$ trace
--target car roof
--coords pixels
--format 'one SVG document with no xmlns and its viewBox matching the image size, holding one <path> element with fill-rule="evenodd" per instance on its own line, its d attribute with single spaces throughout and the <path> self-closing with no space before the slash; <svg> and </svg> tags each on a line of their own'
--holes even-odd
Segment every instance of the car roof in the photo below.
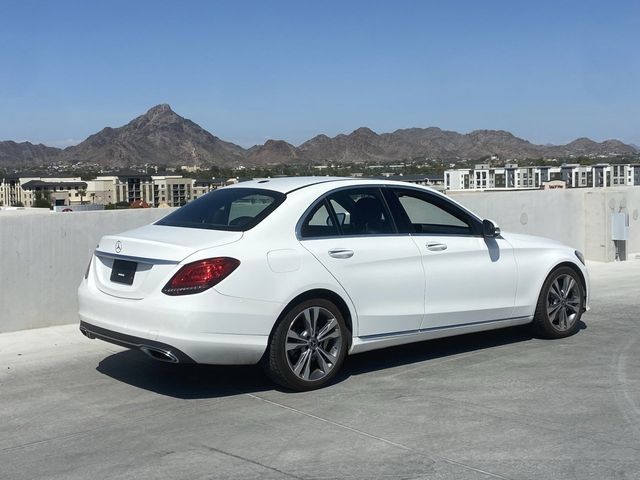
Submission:
<svg viewBox="0 0 640 480">
<path fill-rule="evenodd" d="M 299 176 L 295 177 L 281 177 L 256 179 L 240 182 L 224 188 L 255 188 L 266 189 L 286 193 L 309 186 L 321 183 L 343 181 L 350 180 L 349 178 L 343 177 L 315 176 Z"/>
<path fill-rule="evenodd" d="M 317 176 L 300 176 L 298 177 L 283 177 L 256 179 L 237 183 L 223 188 L 256 188 L 272 190 L 287 194 L 293 191 L 314 185 L 325 184 L 329 189 L 337 184 L 342 184 L 345 186 L 364 184 L 381 185 L 386 184 L 393 184 L 407 186 L 407 182 L 402 182 L 390 180 L 365 178 Z"/>
</svg>

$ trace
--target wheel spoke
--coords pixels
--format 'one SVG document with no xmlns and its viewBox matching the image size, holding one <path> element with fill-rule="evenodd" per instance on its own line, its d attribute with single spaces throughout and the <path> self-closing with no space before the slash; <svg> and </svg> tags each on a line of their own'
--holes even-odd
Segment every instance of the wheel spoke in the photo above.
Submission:
<svg viewBox="0 0 640 480">
<path fill-rule="evenodd" d="M 561 308 L 559 312 L 559 320 L 558 325 L 561 329 L 566 330 L 567 326 L 567 315 L 566 308 Z"/>
<path fill-rule="evenodd" d="M 337 357 L 331 354 L 324 349 L 325 348 L 318 347 L 317 350 L 318 354 L 324 356 L 326 361 L 327 360 L 333 365 L 337 362 Z"/>
<path fill-rule="evenodd" d="M 287 343 L 286 347 L 286 351 L 288 352 L 294 350 L 305 347 L 307 347 L 306 343 L 302 344 L 302 343 L 295 344 L 297 343 Z"/>
<path fill-rule="evenodd" d="M 305 378 L 303 379 L 308 379 L 309 375 L 309 366 L 311 354 L 311 350 L 307 348 L 300 356 L 294 368 L 294 373 L 300 377 Z"/>
<path fill-rule="evenodd" d="M 306 362 L 305 367 L 302 373 L 302 375 L 303 379 L 308 380 L 309 380 L 310 376 L 310 370 L 311 364 L 313 357 L 313 353 L 310 349 Z"/>
<path fill-rule="evenodd" d="M 307 346 L 307 340 L 302 336 L 298 333 L 290 329 L 287 334 L 286 349 L 287 352 L 293 350 Z"/>
<path fill-rule="evenodd" d="M 322 354 L 320 354 L 316 349 L 315 355 L 321 369 L 324 374 L 328 373 L 332 366 L 328 364 Z"/>
<path fill-rule="evenodd" d="M 302 313 L 304 320 L 307 336 L 313 336 L 313 327 L 310 309 L 305 309 Z"/>
<path fill-rule="evenodd" d="M 579 312 L 579 308 L 578 308 L 577 304 L 572 304 L 574 303 L 567 302 L 566 307 L 567 308 L 573 310 L 573 312 L 577 313 Z"/>
<path fill-rule="evenodd" d="M 320 307 L 313 307 L 304 310 L 303 313 L 305 323 L 309 336 L 313 336 L 316 334 L 317 322 L 320 315 Z"/>
<path fill-rule="evenodd" d="M 551 294 L 555 296 L 556 298 L 561 299 L 562 297 L 561 290 L 557 279 L 556 279 L 551 286 L 550 293 Z"/>
<path fill-rule="evenodd" d="M 555 304 L 557 305 L 550 305 L 547 310 L 548 314 L 549 320 L 553 322 L 556 318 L 559 310 L 561 306 L 560 304 Z"/>
<path fill-rule="evenodd" d="M 291 340 L 297 342 L 301 342 L 306 343 L 307 339 L 303 336 L 295 331 L 290 329 L 287 334 L 288 340 Z"/>
<path fill-rule="evenodd" d="M 567 299 L 567 303 L 573 305 L 579 305 L 581 302 L 581 298 L 578 296 L 574 296 L 576 297 L 569 298 Z"/>
<path fill-rule="evenodd" d="M 564 281 L 564 287 L 563 285 L 564 290 L 565 298 L 569 297 L 570 293 L 575 285 L 575 281 L 574 280 L 571 276 L 567 275 L 566 274 Z"/>
<path fill-rule="evenodd" d="M 289 341 L 286 345 L 286 350 L 287 352 L 301 348 L 306 347 L 307 347 L 307 344 L 305 343 L 289 343 Z"/>
<path fill-rule="evenodd" d="M 340 338 L 340 332 L 338 328 L 337 328 L 332 331 L 324 336 L 323 337 L 321 341 L 325 342 L 326 341 L 331 339 L 335 339 Z"/>
<path fill-rule="evenodd" d="M 320 308 L 318 307 L 314 307 L 311 314 L 312 320 L 312 335 L 315 336 L 317 331 L 317 324 L 320 314 Z"/>
<path fill-rule="evenodd" d="M 336 328 L 338 324 L 335 318 L 331 318 L 317 333 L 317 339 L 319 343 L 329 338 L 336 338 L 340 335 Z"/>
</svg>

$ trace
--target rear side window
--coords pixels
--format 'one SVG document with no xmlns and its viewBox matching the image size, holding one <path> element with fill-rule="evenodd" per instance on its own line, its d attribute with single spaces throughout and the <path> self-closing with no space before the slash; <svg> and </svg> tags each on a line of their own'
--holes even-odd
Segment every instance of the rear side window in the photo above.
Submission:
<svg viewBox="0 0 640 480">
<path fill-rule="evenodd" d="M 301 238 L 315 238 L 342 235 L 360 236 L 396 233 L 391 217 L 379 188 L 357 187 L 358 188 L 339 189 L 321 200 L 307 215 L 303 221 L 300 230 Z"/>
<path fill-rule="evenodd" d="M 337 191 L 329 195 L 328 199 L 335 213 L 343 235 L 359 235 L 357 236 L 395 233 L 395 229 L 382 196 L 378 188 L 351 188 Z"/>
<path fill-rule="evenodd" d="M 270 214 L 285 200 L 286 196 L 282 193 L 269 190 L 245 188 L 229 188 L 214 191 L 197 199 L 156 222 L 157 225 L 232 231 L 245 231 L 254 227 Z"/>
<path fill-rule="evenodd" d="M 334 236 L 339 234 L 338 228 L 334 221 L 334 219 L 327 207 L 325 202 L 322 202 L 315 207 L 308 215 L 301 228 L 301 237 L 306 238 Z"/>
</svg>

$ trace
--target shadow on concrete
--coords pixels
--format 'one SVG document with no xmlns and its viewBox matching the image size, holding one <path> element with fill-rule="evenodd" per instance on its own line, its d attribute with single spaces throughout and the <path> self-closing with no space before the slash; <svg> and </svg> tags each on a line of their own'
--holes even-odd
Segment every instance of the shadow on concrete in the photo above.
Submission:
<svg viewBox="0 0 640 480">
<path fill-rule="evenodd" d="M 126 350 L 102 359 L 96 369 L 101 373 L 121 382 L 163 395 L 184 399 L 193 399 L 212 398 L 264 391 L 274 389 L 273 385 L 258 366 L 225 366 L 174 364 L 166 363 L 151 359 L 140 351 Z"/>
<path fill-rule="evenodd" d="M 460 354 L 521 342 L 530 341 L 536 339 L 529 324 L 514 327 L 456 336 L 408 344 L 364 353 L 348 357 L 342 373 L 337 375 L 337 381 L 341 381 L 351 375 L 356 375 L 384 369 L 413 364 Z M 579 324 L 579 331 L 586 329 L 587 325 L 580 319 Z"/>
<path fill-rule="evenodd" d="M 528 326 L 520 326 L 503 329 L 450 337 L 409 344 L 361 354 L 350 357 L 343 374 L 345 376 L 357 375 L 387 368 L 391 368 L 425 362 L 428 366 L 428 361 L 480 350 L 486 350 L 499 346 L 532 340 L 534 338 Z"/>
<path fill-rule="evenodd" d="M 100 362 L 97 368 L 99 372 L 121 382 L 159 394 L 184 399 L 213 398 L 278 389 L 266 376 L 259 366 L 232 366 L 180 365 L 165 363 L 150 359 L 143 352 L 127 350 L 107 357 Z M 354 375 L 359 375 L 401 366 L 425 362 L 446 357 L 521 342 L 530 341 L 535 339 L 527 325 L 421 342 L 364 353 L 348 357 L 342 369 L 332 383 L 339 383 Z M 587 329 L 581 320 L 580 330 Z"/>
</svg>

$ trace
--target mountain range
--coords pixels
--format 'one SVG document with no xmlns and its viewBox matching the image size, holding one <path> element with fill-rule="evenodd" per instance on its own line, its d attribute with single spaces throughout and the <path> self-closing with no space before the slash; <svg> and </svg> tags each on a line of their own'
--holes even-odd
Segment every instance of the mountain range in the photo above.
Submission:
<svg viewBox="0 0 640 480">
<path fill-rule="evenodd" d="M 0 141 L 0 165 L 21 168 L 55 164 L 96 164 L 109 168 L 118 168 L 148 164 L 173 166 L 192 165 L 203 167 L 248 165 L 367 162 L 385 163 L 421 158 L 443 159 L 478 159 L 495 154 L 505 159 L 544 158 L 591 155 L 636 154 L 640 151 L 636 146 L 625 144 L 618 140 L 594 141 L 587 138 L 579 138 L 565 145 L 537 145 L 503 130 L 477 130 L 467 134 L 463 134 L 434 127 L 401 129 L 390 133 L 379 134 L 366 127 L 359 128 L 349 134 L 340 134 L 334 137 L 318 135 L 296 147 L 284 140 L 269 140 L 265 143 L 246 149 L 216 137 L 195 123 L 177 114 L 166 104 L 156 106 L 127 124 L 117 128 L 106 127 L 77 145 L 61 149 L 26 142 Z"/>
</svg>

